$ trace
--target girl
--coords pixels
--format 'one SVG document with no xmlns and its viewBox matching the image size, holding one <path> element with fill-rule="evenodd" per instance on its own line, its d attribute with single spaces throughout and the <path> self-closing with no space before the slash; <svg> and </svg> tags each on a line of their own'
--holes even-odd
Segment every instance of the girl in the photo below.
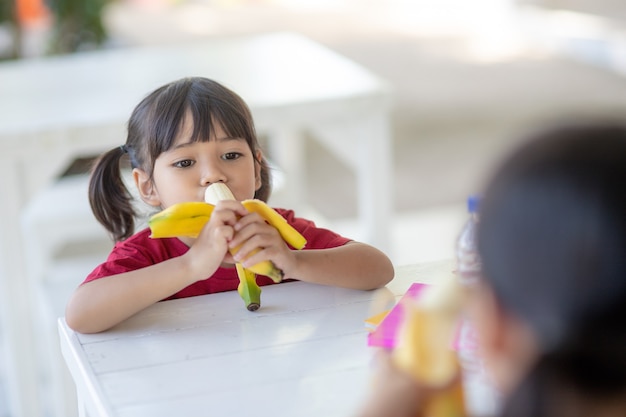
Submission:
<svg viewBox="0 0 626 417">
<path fill-rule="evenodd" d="M 291 210 L 277 209 L 307 240 L 306 251 L 291 251 L 276 231 L 257 214 L 248 212 L 239 201 L 252 198 L 267 200 L 271 190 L 269 168 L 258 145 L 250 110 L 239 96 L 212 80 L 197 77 L 178 80 L 156 90 L 139 103 L 130 117 L 126 144 L 106 152 L 96 162 L 90 179 L 89 198 L 95 216 L 111 234 L 116 243 L 108 259 L 94 270 L 76 290 L 67 305 L 66 319 L 69 326 L 79 332 L 87 333 L 104 331 L 159 300 L 236 290 L 239 281 L 233 264 L 240 261 L 246 267 L 268 259 L 283 271 L 284 277 L 320 284 L 367 290 L 383 286 L 393 278 L 393 268 L 387 256 L 369 245 L 352 241 L 326 229 L 317 228 L 313 222 L 296 217 Z M 223 182 L 231 189 L 237 201 L 220 201 L 197 239 L 151 239 L 149 228 L 133 234 L 135 214 L 130 194 L 122 180 L 119 163 L 126 158 L 130 160 L 133 179 L 140 197 L 146 203 L 159 211 L 179 202 L 203 201 L 205 189 L 212 183 Z M 273 283 L 268 277 L 258 277 L 259 286 Z M 229 248 L 241 246 L 234 258 L 229 252 Z M 256 248 L 262 249 L 242 262 Z"/>
<path fill-rule="evenodd" d="M 573 125 L 545 132 L 513 154 L 494 174 L 481 202 L 478 243 L 483 265 L 483 279 L 470 295 L 468 310 L 479 335 L 481 351 L 490 375 L 504 398 L 500 415 L 522 417 L 626 416 L 626 126 L 598 125 Z M 427 391 L 394 367 L 385 355 L 379 376 L 393 383 L 374 393 L 362 416 L 419 416 Z"/>
</svg>

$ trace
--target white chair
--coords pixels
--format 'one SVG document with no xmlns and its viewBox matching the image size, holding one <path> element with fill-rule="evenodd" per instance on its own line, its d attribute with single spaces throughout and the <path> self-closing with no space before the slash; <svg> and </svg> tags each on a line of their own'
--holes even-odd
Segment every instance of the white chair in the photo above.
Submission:
<svg viewBox="0 0 626 417">
<path fill-rule="evenodd" d="M 36 196 L 27 206 L 21 217 L 21 224 L 27 260 L 27 272 L 32 303 L 33 330 L 36 338 L 36 354 L 40 372 L 39 397 L 45 409 L 45 414 L 57 417 L 72 417 L 78 415 L 75 387 L 61 355 L 56 324 L 57 318 L 64 315 L 65 306 L 72 292 L 95 266 L 103 261 L 113 245 L 104 229 L 95 219 L 91 211 L 87 196 L 88 177 L 84 175 L 61 178 Z"/>
</svg>

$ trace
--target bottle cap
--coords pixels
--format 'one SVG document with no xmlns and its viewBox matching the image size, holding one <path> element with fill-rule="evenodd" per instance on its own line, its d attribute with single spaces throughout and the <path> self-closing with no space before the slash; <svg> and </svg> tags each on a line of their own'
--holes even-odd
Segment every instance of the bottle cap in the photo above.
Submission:
<svg viewBox="0 0 626 417">
<path fill-rule="evenodd" d="M 467 199 L 467 208 L 469 213 L 474 213 L 478 212 L 480 199 L 479 196 L 475 195 L 470 195 Z"/>
</svg>

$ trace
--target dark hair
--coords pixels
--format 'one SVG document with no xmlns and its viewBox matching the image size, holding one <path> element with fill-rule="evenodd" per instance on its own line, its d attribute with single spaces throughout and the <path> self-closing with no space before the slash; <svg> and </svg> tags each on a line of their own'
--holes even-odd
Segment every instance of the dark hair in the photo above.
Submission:
<svg viewBox="0 0 626 417">
<path fill-rule="evenodd" d="M 542 354 L 505 409 L 504 415 L 526 416 L 559 415 L 554 407 L 555 395 L 565 387 L 583 397 L 614 396 L 626 393 L 626 125 L 597 123 L 567 125 L 550 129 L 534 136 L 508 158 L 494 173 L 481 201 L 478 243 L 483 265 L 483 275 L 504 307 L 529 325 L 536 335 Z"/>
<path fill-rule="evenodd" d="M 155 161 L 160 154 L 172 148 L 178 133 L 181 128 L 185 114 L 189 111 L 193 120 L 194 128 L 191 141 L 209 141 L 217 122 L 229 136 L 245 138 L 255 158 L 259 146 L 251 113 L 245 102 L 234 92 L 212 80 L 200 77 L 192 77 L 178 80 L 162 86 L 150 94 L 139 103 L 132 113 L 128 123 L 128 135 L 125 145 L 106 152 L 97 159 L 92 170 L 89 188 L 89 198 L 92 210 L 95 216 L 116 241 L 126 239 L 134 233 L 134 223 L 136 214 L 132 204 L 132 197 L 122 180 L 121 164 L 127 155 L 132 168 L 140 168 L 152 177 Z M 261 187 L 255 193 L 255 198 L 267 201 L 271 192 L 271 180 L 268 163 L 262 158 L 256 161 L 261 167 Z"/>
</svg>

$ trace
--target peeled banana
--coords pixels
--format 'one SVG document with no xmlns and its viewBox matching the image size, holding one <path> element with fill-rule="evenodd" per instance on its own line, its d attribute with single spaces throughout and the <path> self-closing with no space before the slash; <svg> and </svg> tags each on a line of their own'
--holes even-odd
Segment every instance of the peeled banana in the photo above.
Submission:
<svg viewBox="0 0 626 417">
<path fill-rule="evenodd" d="M 215 205 L 219 201 L 227 199 L 235 199 L 229 188 L 223 183 L 213 183 L 205 191 L 205 202 L 187 202 L 174 205 L 152 216 L 148 222 L 152 238 L 180 237 L 184 236 L 196 238 L 210 217 Z M 256 284 L 256 274 L 267 276 L 277 283 L 283 279 L 283 272 L 270 261 L 263 261 L 245 269 L 237 262 L 236 267 L 240 282 L 238 292 L 249 310 L 253 311 L 259 308 L 261 288 Z M 296 249 L 302 249 L 306 244 L 306 239 L 279 214 L 261 200 L 251 199 L 242 201 L 242 205 L 250 212 L 257 212 L 271 225 L 277 229 L 284 241 Z M 231 249 L 231 255 L 237 253 L 238 248 Z"/>
<path fill-rule="evenodd" d="M 215 205 L 220 201 L 225 200 L 236 200 L 230 189 L 223 183 L 213 183 L 205 189 L 204 198 L 205 202 L 210 204 Z"/>
<path fill-rule="evenodd" d="M 395 364 L 406 371 L 423 384 L 434 387 L 443 387 L 451 384 L 449 388 L 435 394 L 427 402 L 425 415 L 432 417 L 466 417 L 466 413 L 460 367 L 456 353 L 451 346 L 462 302 L 462 295 L 457 283 L 452 277 L 441 282 L 428 287 L 416 302 L 409 302 L 403 305 L 404 318 L 399 330 L 398 341 L 392 357 Z"/>
<path fill-rule="evenodd" d="M 235 200 L 234 196 L 228 187 L 223 183 L 212 183 L 205 191 L 205 202 L 209 204 L 215 204 L 222 200 Z M 281 270 L 275 267 L 275 265 L 271 262 L 266 260 L 256 264 L 248 268 L 252 272 L 270 277 L 273 281 L 278 283 L 282 280 L 283 274 Z M 283 218 L 271 208 L 261 201 L 261 205 L 268 208 L 271 213 L 275 213 L 279 217 L 290 227 Z M 234 248 L 229 251 L 234 255 L 238 252 L 239 248 Z M 258 251 L 258 249 L 250 254 L 252 255 Z M 300 234 L 296 231 L 298 235 Z"/>
</svg>

